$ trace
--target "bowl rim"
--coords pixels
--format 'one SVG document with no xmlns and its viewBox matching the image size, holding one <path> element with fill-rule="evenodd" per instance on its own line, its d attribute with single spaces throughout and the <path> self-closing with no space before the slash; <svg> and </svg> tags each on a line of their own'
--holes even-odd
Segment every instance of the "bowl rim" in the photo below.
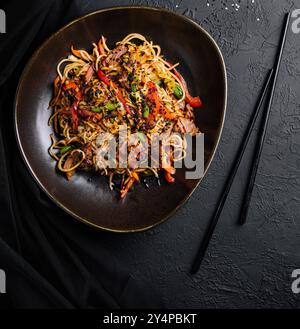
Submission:
<svg viewBox="0 0 300 329">
<path fill-rule="evenodd" d="M 19 80 L 15 95 L 14 104 L 14 132 L 21 155 L 31 175 L 39 186 L 53 202 L 74 218 L 91 227 L 103 231 L 118 233 L 129 233 L 142 232 L 150 229 L 164 222 L 177 212 L 180 207 L 184 205 L 194 192 L 205 176 L 213 160 L 221 138 L 224 125 L 227 107 L 227 99 L 228 87 L 226 65 L 219 46 L 213 38 L 205 29 L 192 19 L 188 17 L 165 8 L 146 6 L 129 6 L 115 6 L 103 8 L 86 14 L 75 19 L 65 25 L 45 39 L 42 43 L 33 53 L 30 57 L 23 70 Z M 104 227 L 96 224 L 87 219 L 80 216 L 65 206 L 52 195 L 42 183 L 32 168 L 28 159 L 24 151 L 19 133 L 17 112 L 20 89 L 24 78 L 29 71 L 34 61 L 38 56 L 41 51 L 49 42 L 66 29 L 79 21 L 91 16 L 110 11 L 121 10 L 124 9 L 138 9 L 162 12 L 175 16 L 195 26 L 199 30 L 207 36 L 216 50 L 222 66 L 222 72 L 225 84 L 224 103 L 222 114 L 222 120 L 220 124 L 218 137 L 202 177 L 198 179 L 197 183 L 187 194 L 181 201 L 181 202 L 159 221 L 151 225 L 142 228 L 121 230 Z"/>
</svg>

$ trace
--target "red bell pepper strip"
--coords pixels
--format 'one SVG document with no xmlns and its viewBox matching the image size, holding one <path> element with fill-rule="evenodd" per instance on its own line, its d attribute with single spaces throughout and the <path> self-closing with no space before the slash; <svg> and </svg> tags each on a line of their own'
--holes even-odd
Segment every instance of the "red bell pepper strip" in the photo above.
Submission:
<svg viewBox="0 0 300 329">
<path fill-rule="evenodd" d="M 105 41 L 105 39 L 102 35 L 100 39 L 99 38 L 98 47 L 99 53 L 100 55 L 104 55 L 105 53 L 104 47 L 103 44 L 103 38 Z"/>
<path fill-rule="evenodd" d="M 64 90 L 75 89 L 79 87 L 73 82 L 67 82 L 69 83 L 65 83 L 63 86 L 63 87 Z"/>
<path fill-rule="evenodd" d="M 188 90 L 187 85 L 184 79 L 180 73 L 174 68 L 173 69 L 175 75 L 180 81 L 184 89 L 186 97 L 185 96 L 185 101 L 190 105 L 193 107 L 198 107 L 202 106 L 202 102 L 199 96 L 193 97 L 190 95 Z M 173 64 L 169 63 L 170 66 L 173 66 L 171 65 Z"/>
<path fill-rule="evenodd" d="M 73 129 L 76 130 L 78 129 L 78 114 L 77 109 L 78 111 L 78 106 L 79 102 L 82 97 L 82 92 L 79 90 L 75 95 L 76 99 L 73 103 L 71 108 L 70 109 L 72 116 Z"/>
<path fill-rule="evenodd" d="M 103 73 L 101 69 L 98 70 L 98 75 L 99 79 L 103 82 L 108 86 L 110 86 L 110 84 L 111 80 Z"/>
<path fill-rule="evenodd" d="M 81 100 L 82 96 L 82 92 L 79 90 L 75 95 L 76 98 L 79 102 Z"/>
<path fill-rule="evenodd" d="M 171 112 L 166 109 L 165 109 L 164 113 L 164 117 L 168 120 L 172 120 L 171 121 L 178 118 L 176 117 L 178 116 L 175 112 Z"/>
<path fill-rule="evenodd" d="M 166 167 L 163 167 L 165 171 L 173 175 L 175 174 L 176 170 L 174 167 L 170 166 Z"/>
<path fill-rule="evenodd" d="M 126 102 L 126 101 L 121 91 L 117 88 L 116 84 L 111 81 L 101 70 L 100 68 L 98 71 L 98 75 L 99 79 L 103 82 L 108 86 L 112 86 L 111 85 L 116 89 L 116 95 L 119 100 L 124 107 L 127 113 L 131 115 L 130 108 Z"/>
<path fill-rule="evenodd" d="M 130 109 L 130 108 L 126 102 L 126 101 L 123 96 L 123 95 L 120 90 L 117 89 L 116 93 L 117 97 L 124 107 L 127 113 L 130 114 L 131 114 Z"/>
<path fill-rule="evenodd" d="M 82 55 L 81 50 L 77 50 L 72 47 L 74 46 L 71 46 L 71 51 L 73 55 L 80 58 L 84 60 L 86 60 L 86 58 Z"/>
<path fill-rule="evenodd" d="M 173 183 L 175 182 L 175 178 L 171 176 L 171 173 L 167 171 L 165 171 L 164 176 L 168 183 Z"/>
</svg>

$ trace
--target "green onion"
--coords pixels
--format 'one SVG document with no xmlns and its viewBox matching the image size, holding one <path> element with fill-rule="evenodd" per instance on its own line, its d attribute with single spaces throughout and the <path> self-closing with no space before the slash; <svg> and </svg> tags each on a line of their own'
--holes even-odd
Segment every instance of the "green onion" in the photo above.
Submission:
<svg viewBox="0 0 300 329">
<path fill-rule="evenodd" d="M 72 146 L 71 145 L 68 145 L 64 146 L 60 149 L 59 154 L 62 155 L 72 149 Z"/>
<path fill-rule="evenodd" d="M 172 89 L 174 96 L 178 99 L 179 99 L 183 96 L 183 92 L 180 86 L 176 85 L 178 86 L 176 86 Z"/>
<path fill-rule="evenodd" d="M 143 117 L 146 118 L 148 117 L 150 113 L 150 109 L 148 105 L 146 103 L 143 108 Z"/>
<path fill-rule="evenodd" d="M 131 90 L 132 92 L 136 92 L 137 91 L 137 87 L 136 84 L 132 84 L 131 86 Z"/>
<path fill-rule="evenodd" d="M 114 110 L 119 106 L 117 105 L 119 104 L 110 102 L 106 104 L 105 107 L 108 111 L 110 111 Z"/>
<path fill-rule="evenodd" d="M 91 110 L 92 112 L 97 113 L 101 112 L 103 109 L 103 107 L 93 107 Z"/>
</svg>

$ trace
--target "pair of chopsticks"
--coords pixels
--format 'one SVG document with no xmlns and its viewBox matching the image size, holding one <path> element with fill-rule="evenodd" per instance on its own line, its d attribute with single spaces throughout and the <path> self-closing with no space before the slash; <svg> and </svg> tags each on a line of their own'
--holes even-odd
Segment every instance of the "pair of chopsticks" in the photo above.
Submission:
<svg viewBox="0 0 300 329">
<path fill-rule="evenodd" d="M 268 121 L 272 104 L 277 79 L 288 28 L 290 19 L 290 12 L 285 17 L 279 49 L 274 68 L 269 71 L 261 94 L 247 128 L 241 144 L 238 151 L 233 165 L 231 169 L 220 198 L 213 216 L 206 231 L 198 251 L 191 269 L 191 273 L 196 273 L 200 266 L 204 257 L 211 238 L 218 221 L 238 169 L 245 150 L 246 148 L 260 110 L 268 93 L 270 84 L 272 84 L 271 91 L 269 95 L 266 111 L 260 129 L 260 134 L 257 143 L 255 153 L 253 157 L 251 168 L 251 173 L 249 177 L 239 220 L 239 224 L 244 224 L 246 221 L 252 193 L 262 150 L 266 133 Z"/>
</svg>

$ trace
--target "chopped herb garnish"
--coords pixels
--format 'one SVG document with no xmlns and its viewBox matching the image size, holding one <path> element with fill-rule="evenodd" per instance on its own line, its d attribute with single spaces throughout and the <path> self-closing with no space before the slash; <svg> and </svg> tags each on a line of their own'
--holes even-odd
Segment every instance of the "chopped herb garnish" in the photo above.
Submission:
<svg viewBox="0 0 300 329">
<path fill-rule="evenodd" d="M 178 99 L 179 99 L 183 96 L 183 92 L 180 86 L 178 85 L 177 85 L 172 89 L 174 96 Z"/>
<path fill-rule="evenodd" d="M 115 110 L 118 106 L 118 104 L 116 103 L 108 102 L 105 106 L 106 110 L 110 111 Z"/>
<path fill-rule="evenodd" d="M 62 155 L 67 152 L 73 148 L 71 145 L 68 145 L 64 146 L 60 149 L 59 154 Z"/>
<path fill-rule="evenodd" d="M 103 107 L 93 107 L 91 110 L 92 112 L 97 113 L 101 112 L 103 109 Z"/>
<path fill-rule="evenodd" d="M 148 105 L 146 103 L 143 108 L 143 117 L 146 118 L 148 117 L 150 113 L 150 109 Z"/>
<path fill-rule="evenodd" d="M 132 84 L 131 87 L 131 91 L 133 92 L 137 92 L 137 88 L 136 84 Z"/>
</svg>

